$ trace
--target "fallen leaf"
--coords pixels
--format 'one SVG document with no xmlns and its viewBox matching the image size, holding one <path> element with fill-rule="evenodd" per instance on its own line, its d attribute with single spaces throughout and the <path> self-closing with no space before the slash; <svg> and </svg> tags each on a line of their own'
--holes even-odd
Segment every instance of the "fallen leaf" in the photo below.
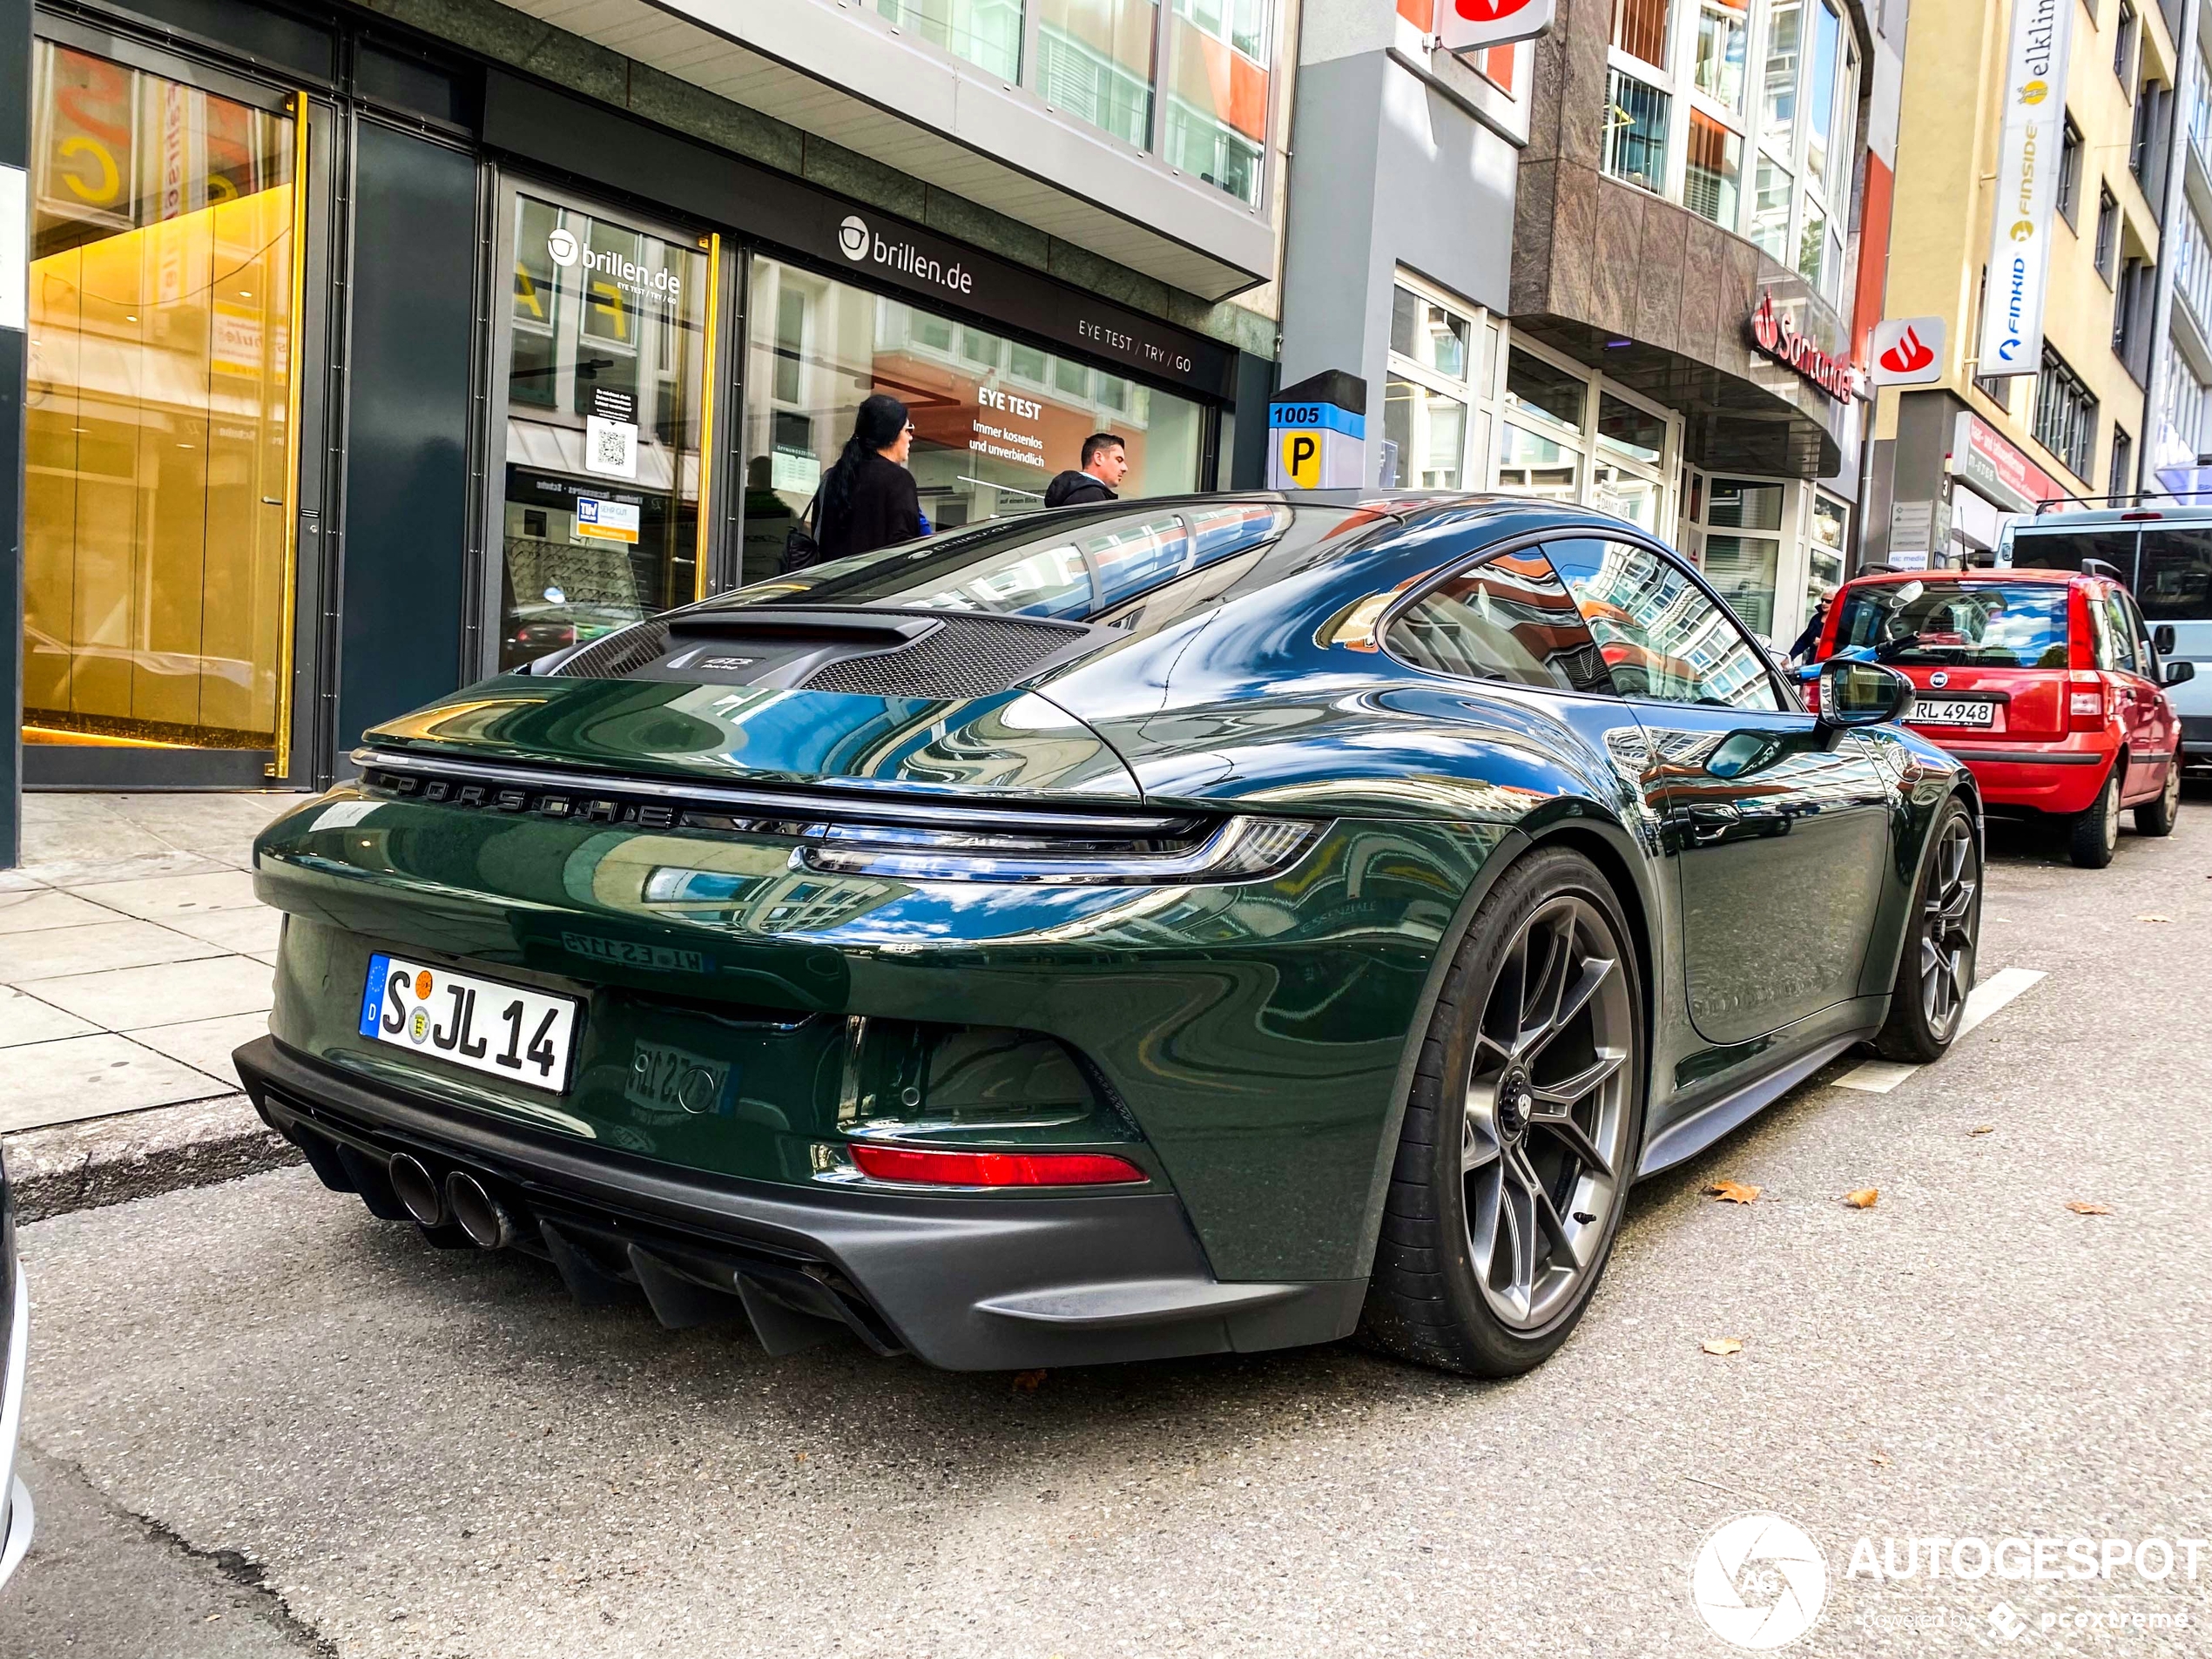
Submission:
<svg viewBox="0 0 2212 1659">
<path fill-rule="evenodd" d="M 1701 1345 L 1703 1352 L 1710 1355 L 1726 1356 L 1740 1352 L 1744 1346 L 1743 1340 L 1733 1338 L 1724 1337 L 1704 1340 Z"/>
<path fill-rule="evenodd" d="M 1848 1206 L 1861 1209 L 1871 1208 L 1876 1204 L 1878 1196 L 1878 1189 L 1866 1188 L 1853 1190 L 1844 1196 L 1842 1202 Z"/>
<path fill-rule="evenodd" d="M 1892 1460 L 1885 1453 L 1878 1450 L 1870 1453 L 1870 1461 L 1878 1466 L 1887 1466 Z"/>
<path fill-rule="evenodd" d="M 2076 1200 L 2068 1202 L 2066 1207 L 2074 1213 L 2083 1215 L 2108 1215 L 2114 1213 L 2107 1205 L 2087 1201 Z"/>
<path fill-rule="evenodd" d="M 2137 921 L 2147 923 L 2169 923 L 2171 920 L 2170 916 L 2152 913 L 2142 913 L 2134 917 Z"/>
<path fill-rule="evenodd" d="M 1993 1124 L 1982 1124 L 1973 1127 L 1970 1131 L 1970 1136 L 1978 1136 L 1986 1135 L 1993 1132 L 1996 1126 Z"/>
<path fill-rule="evenodd" d="M 1710 1184 L 1704 1190 L 1720 1201 L 1750 1204 L 1759 1197 L 1762 1190 L 1759 1186 L 1742 1184 L 1730 1179 L 1723 1179 Z"/>
<path fill-rule="evenodd" d="M 1015 1391 L 1035 1393 L 1049 1373 L 1043 1369 L 1018 1372 L 1012 1379 L 1012 1385 Z"/>
</svg>

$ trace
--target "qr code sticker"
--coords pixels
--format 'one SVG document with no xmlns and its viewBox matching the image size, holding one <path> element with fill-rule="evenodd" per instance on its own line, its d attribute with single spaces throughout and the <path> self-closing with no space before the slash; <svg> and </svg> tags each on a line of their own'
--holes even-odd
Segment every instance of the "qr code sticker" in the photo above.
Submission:
<svg viewBox="0 0 2212 1659">
<path fill-rule="evenodd" d="M 610 421 L 593 415 L 587 419 L 585 465 L 588 471 L 632 479 L 637 475 L 637 427 L 631 423 Z"/>
</svg>

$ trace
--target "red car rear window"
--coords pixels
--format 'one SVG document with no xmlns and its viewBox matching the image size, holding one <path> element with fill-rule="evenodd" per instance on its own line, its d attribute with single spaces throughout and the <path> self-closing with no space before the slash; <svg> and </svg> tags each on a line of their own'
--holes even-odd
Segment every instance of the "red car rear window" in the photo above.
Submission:
<svg viewBox="0 0 2212 1659">
<path fill-rule="evenodd" d="M 1835 634 L 1836 651 L 1870 647 L 1881 662 L 1912 664 L 1974 664 L 1989 666 L 2064 668 L 2068 664 L 2067 589 L 2060 583 L 1970 583 L 1934 577 L 1903 583 L 1871 583 L 1847 590 Z"/>
</svg>

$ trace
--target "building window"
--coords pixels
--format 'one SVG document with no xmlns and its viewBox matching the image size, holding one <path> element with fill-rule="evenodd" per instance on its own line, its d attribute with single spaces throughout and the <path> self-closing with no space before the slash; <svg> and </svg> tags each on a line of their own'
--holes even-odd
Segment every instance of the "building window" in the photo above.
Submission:
<svg viewBox="0 0 2212 1659">
<path fill-rule="evenodd" d="M 1737 225 L 1743 142 L 1738 135 L 1701 111 L 1692 111 L 1683 192 L 1684 206 L 1730 229 Z"/>
<path fill-rule="evenodd" d="M 2115 425 L 2113 434 L 2107 495 L 2115 501 L 2132 495 L 2134 489 L 2133 475 L 2133 440 L 2125 431 Z"/>
<path fill-rule="evenodd" d="M 2094 396 L 2060 355 L 2047 344 L 2044 348 L 2034 408 L 2033 434 L 2038 442 L 2078 478 L 2089 478 L 2098 408 Z"/>
<path fill-rule="evenodd" d="M 1669 41 L 1670 10 L 1669 0 L 1614 0 L 1612 45 L 1662 72 L 1669 67 Z"/>
<path fill-rule="evenodd" d="M 2118 202 L 2108 188 L 2101 184 L 2099 206 L 2093 253 L 2095 268 L 2109 287 L 2114 281 L 2118 227 Z"/>
<path fill-rule="evenodd" d="M 1163 151 L 1167 163 L 1249 205 L 1259 200 L 1269 95 L 1269 0 L 1173 0 L 1169 17 Z"/>
<path fill-rule="evenodd" d="M 1022 10 L 1022 0 L 877 0 L 876 9 L 887 21 L 958 57 L 1009 83 L 1019 79 Z"/>
<path fill-rule="evenodd" d="M 1032 88 L 1051 106 L 1088 122 L 1141 150 L 1150 145 L 1157 30 L 1156 0 L 1039 0 L 1038 62 Z"/>
<path fill-rule="evenodd" d="M 2056 206 L 2069 226 L 2078 230 L 2078 217 L 2081 162 L 2084 143 L 2081 132 L 2069 113 L 2065 118 L 2060 162 L 2056 191 Z"/>
<path fill-rule="evenodd" d="M 2139 24 L 2136 10 L 2132 0 L 2119 0 L 2113 63 L 2115 75 L 2133 96 L 2132 70 Z"/>
<path fill-rule="evenodd" d="M 1603 155 L 1603 169 L 1611 175 L 1658 193 L 1665 189 L 1667 132 L 1671 98 L 1665 93 L 1616 71 L 1608 74 L 1609 96 Z"/>
<path fill-rule="evenodd" d="M 1735 115 L 1742 112 L 1749 30 L 1749 0 L 1732 4 L 1730 0 L 1703 0 L 1698 17 L 1695 76 L 1696 91 Z"/>
<path fill-rule="evenodd" d="M 1501 418 L 1497 488 L 1504 491 L 1590 505 L 1634 523 L 1652 534 L 1666 534 L 1671 523 L 1680 442 L 1680 419 L 1589 370 L 1516 341 L 1510 350 Z"/>
<path fill-rule="evenodd" d="M 1388 378 L 1386 388 L 1383 436 L 1386 446 L 1377 481 L 1382 487 L 1485 489 L 1495 397 L 1494 384 L 1501 328 L 1486 312 L 1431 290 L 1402 272 L 1393 290 Z"/>
<path fill-rule="evenodd" d="M 2202 451 L 2202 434 L 2208 389 L 2169 336 L 2162 350 L 2162 389 L 2159 430 L 2150 459 L 2153 467 L 2194 465 Z"/>
</svg>

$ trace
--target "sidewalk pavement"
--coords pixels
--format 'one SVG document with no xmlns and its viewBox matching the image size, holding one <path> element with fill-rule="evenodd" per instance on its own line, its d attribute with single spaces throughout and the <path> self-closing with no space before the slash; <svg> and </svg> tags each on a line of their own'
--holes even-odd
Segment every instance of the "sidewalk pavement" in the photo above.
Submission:
<svg viewBox="0 0 2212 1659">
<path fill-rule="evenodd" d="M 178 1174 L 216 1163 L 265 1168 L 287 1150 L 268 1135 L 239 1091 L 230 1051 L 265 1030 L 280 918 L 255 900 L 249 872 L 252 835 L 299 796 L 281 793 L 37 794 L 25 795 L 24 865 L 0 873 L 0 1144 L 26 1213 L 50 1213 L 185 1184 Z"/>
</svg>

